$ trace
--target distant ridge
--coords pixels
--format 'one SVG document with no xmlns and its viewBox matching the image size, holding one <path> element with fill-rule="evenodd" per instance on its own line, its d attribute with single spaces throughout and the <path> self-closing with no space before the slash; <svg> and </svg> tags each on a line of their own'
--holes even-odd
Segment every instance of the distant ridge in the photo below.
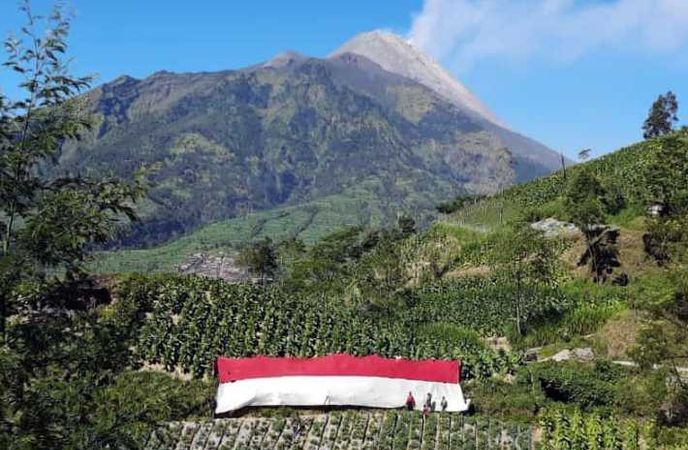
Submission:
<svg viewBox="0 0 688 450">
<path fill-rule="evenodd" d="M 327 58 L 313 58 L 291 50 L 243 69 L 198 73 L 173 73 L 162 70 L 142 80 L 123 76 L 86 94 L 86 104 L 98 123 L 87 136 L 64 149 L 62 160 L 68 170 L 131 176 L 141 164 L 157 167 L 147 202 L 141 206 L 141 219 L 119 245 L 151 246 L 179 237 L 211 223 L 236 219 L 242 224 L 250 213 L 286 213 L 290 234 L 309 240 L 346 225 L 383 226 L 395 223 L 399 213 L 412 211 L 419 223 L 429 223 L 435 204 L 466 193 L 491 194 L 522 181 L 548 174 L 559 167 L 559 156 L 541 144 L 501 126 L 499 121 L 472 93 L 435 62 L 399 37 L 382 31 L 359 35 Z M 251 235 L 257 235 L 278 221 L 260 219 Z M 279 232 L 270 227 L 268 235 Z"/>
</svg>

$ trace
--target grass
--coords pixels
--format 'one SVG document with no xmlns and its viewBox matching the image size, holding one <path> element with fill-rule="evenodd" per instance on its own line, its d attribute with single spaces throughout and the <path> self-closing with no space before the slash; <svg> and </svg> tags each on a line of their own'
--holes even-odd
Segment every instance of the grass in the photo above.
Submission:
<svg viewBox="0 0 688 450">
<path fill-rule="evenodd" d="M 635 344 L 643 323 L 641 321 L 642 315 L 640 312 L 632 310 L 626 310 L 620 312 L 612 317 L 599 332 L 595 339 L 599 342 L 599 347 L 604 349 L 605 356 L 611 359 L 628 359 L 628 350 Z"/>
</svg>

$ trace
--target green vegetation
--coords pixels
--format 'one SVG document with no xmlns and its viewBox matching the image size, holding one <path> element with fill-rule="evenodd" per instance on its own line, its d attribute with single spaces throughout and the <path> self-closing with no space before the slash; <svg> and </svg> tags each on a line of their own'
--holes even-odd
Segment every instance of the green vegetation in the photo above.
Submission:
<svg viewBox="0 0 688 450">
<path fill-rule="evenodd" d="M 275 287 L 265 288 L 249 285 L 229 285 L 220 281 L 191 277 L 176 277 L 163 276 L 152 279 L 137 277 L 124 280 L 120 286 L 122 298 L 139 301 L 149 313 L 141 330 L 139 345 L 141 359 L 152 364 L 160 364 L 168 370 L 180 369 L 198 378 L 211 373 L 215 359 L 219 354 L 237 357 L 259 354 L 272 355 L 312 356 L 341 352 L 357 355 L 377 354 L 389 357 L 428 358 L 451 358 L 463 360 L 463 376 L 468 377 L 488 377 L 495 373 L 506 373 L 514 367 L 515 359 L 488 349 L 475 332 L 465 331 L 453 324 L 465 311 L 447 312 L 444 303 L 420 299 L 416 305 L 405 309 L 398 314 L 361 313 L 357 308 L 344 306 L 335 301 L 320 297 L 300 299 Z"/>
<path fill-rule="evenodd" d="M 430 215 L 436 202 L 470 192 L 491 193 L 520 180 L 551 172 L 552 151 L 524 138 L 514 140 L 512 152 L 507 152 L 500 136 L 421 85 L 372 67 L 344 62 L 343 58 L 301 58 L 286 66 L 255 66 L 239 71 L 197 74 L 158 73 L 144 80 L 123 77 L 99 87 L 86 97 L 87 106 L 97 116 L 97 127 L 83 139 L 68 146 L 62 156 L 63 163 L 72 170 L 98 174 L 112 173 L 125 178 L 133 172 L 133 160 L 156 168 L 148 200 L 137 207 L 141 220 L 109 248 L 152 246 L 186 235 L 215 222 L 241 220 L 254 212 L 271 214 L 276 209 L 326 201 L 332 226 L 339 227 L 349 224 L 371 226 L 395 224 L 399 208 L 412 213 L 416 221 Z M 296 216 L 306 234 L 318 234 L 318 223 L 307 224 L 308 206 Z M 352 199 L 358 200 L 356 209 L 349 207 Z M 428 105 L 418 112 L 418 104 Z M 339 213 L 346 208 L 351 215 Z"/>
<path fill-rule="evenodd" d="M 556 217 L 562 220 L 569 220 L 561 194 L 567 190 L 569 180 L 575 178 L 580 172 L 586 172 L 598 180 L 604 190 L 609 193 L 609 199 L 603 200 L 605 204 L 618 204 L 618 197 L 623 199 L 624 207 L 642 215 L 650 200 L 650 188 L 647 178 L 652 167 L 661 160 L 658 155 L 667 139 L 673 137 L 666 137 L 636 144 L 582 164 L 567 168 L 566 177 L 562 171 L 532 181 L 509 188 L 498 194 L 464 208 L 451 215 L 447 220 L 466 226 L 489 230 L 518 218 L 537 220 L 548 217 Z M 614 220 L 618 215 L 608 214 L 606 223 L 616 224 Z M 672 138 L 679 138 L 685 136 L 685 132 L 679 132 Z"/>
<path fill-rule="evenodd" d="M 681 183 L 668 184 L 657 191 L 667 172 L 681 179 L 685 133 L 678 132 L 569 169 L 566 180 L 559 174 L 505 191 L 497 196 L 469 202 L 425 231 L 416 232 L 408 219 L 400 220 L 399 228 L 382 230 L 353 227 L 330 234 L 306 247 L 294 240 L 273 245 L 279 268 L 271 285 L 227 285 L 218 281 L 172 276 L 121 278 L 118 284 L 121 298 L 137 299 L 146 314 L 137 343 L 137 358 L 156 367 L 200 377 L 208 374 L 217 353 L 237 356 L 260 354 L 311 356 L 339 350 L 361 355 L 376 353 L 390 356 L 462 358 L 467 394 L 473 399 L 478 416 L 532 425 L 560 406 L 577 408 L 585 433 L 575 439 L 600 442 L 599 448 L 633 448 L 624 430 L 643 426 L 644 439 L 654 439 L 658 446 L 677 443 L 685 420 L 685 399 L 678 367 L 684 363 L 685 346 L 668 342 L 684 342 L 682 271 L 684 239 L 679 233 L 660 234 L 666 229 L 679 229 L 685 217 Z M 521 351 L 533 346 L 543 346 L 542 357 L 573 346 L 591 346 L 597 357 L 595 363 L 553 362 L 520 366 Z M 429 421 L 423 431 L 413 431 L 418 422 L 396 422 L 406 429 L 410 449 L 451 440 L 452 428 L 442 428 L 443 419 Z M 547 238 L 529 228 L 526 222 L 547 216 L 576 221 L 589 235 Z M 608 342 L 599 334 L 625 313 L 639 318 L 629 342 Z M 635 358 L 643 367 L 622 368 L 604 360 L 610 345 L 620 346 L 623 358 Z M 340 441 L 341 447 L 369 445 L 353 417 L 349 437 Z M 554 445 L 561 436 L 577 436 L 563 423 L 545 432 L 543 445 Z M 644 217 L 647 204 L 674 205 L 658 217 Z M 496 336 L 506 340 L 508 347 L 495 351 L 485 343 Z M 662 253 L 653 254 L 646 242 L 662 242 Z M 624 425 L 622 432 L 610 428 L 610 419 Z M 610 283 L 628 271 L 627 283 Z M 470 445 L 471 440 L 456 434 L 461 445 Z M 384 419 L 369 426 L 391 427 Z M 662 370 L 649 369 L 654 363 L 663 365 Z"/>
<path fill-rule="evenodd" d="M 341 137 L 353 134 L 381 145 L 379 158 L 364 161 L 374 168 L 339 192 L 319 192 L 330 204 L 321 206 L 294 183 L 304 179 L 277 138 L 260 158 L 245 152 L 256 123 L 239 114 L 236 141 L 190 134 L 172 142 L 149 202 L 136 208 L 131 204 L 144 192 L 144 184 L 76 177 L 45 177 L 43 169 L 64 148 L 66 164 L 79 150 L 61 145 L 87 130 L 74 96 L 87 80 L 69 77 L 61 62 L 68 25 L 58 11 L 48 20 L 48 37 L 40 40 L 31 30 L 39 24 L 26 5 L 29 25 L 22 41 L 9 40 L 9 68 L 26 77 L 27 101 L 14 103 L 0 96 L 1 297 L 3 337 L 0 353 L 0 447 L 9 449 L 264 448 L 409 448 L 533 448 L 536 435 L 544 449 L 587 449 L 681 448 L 688 425 L 688 390 L 685 379 L 688 333 L 688 130 L 667 134 L 491 197 L 457 200 L 440 206 L 445 219 L 424 229 L 423 220 L 392 210 L 395 203 L 428 207 L 433 194 L 418 185 L 435 180 L 414 163 L 391 165 L 390 152 L 399 150 L 392 130 L 404 130 L 407 118 L 387 115 L 360 92 L 329 82 L 321 60 L 302 63 L 289 78 L 282 72 L 231 73 L 221 89 L 201 102 L 219 110 L 236 107 L 237 95 L 277 131 L 313 132 L 322 112 L 337 113 L 337 106 L 314 98 L 311 113 L 289 100 L 280 106 L 293 112 L 288 118 L 262 105 L 276 94 L 265 86 L 302 92 L 305 84 L 338 97 L 346 107 L 366 114 L 361 126 L 314 138 L 325 143 L 311 152 L 326 161 L 316 175 L 336 182 L 338 157 L 357 159 L 357 145 Z M 215 385 L 210 380 L 216 356 L 286 355 L 315 356 L 335 352 L 393 357 L 461 359 L 465 389 L 476 408 L 467 416 L 347 410 L 296 419 L 292 410 L 263 410 L 243 419 L 209 422 Z M 263 208 L 309 197 L 308 207 L 289 206 L 214 225 L 159 248 L 108 255 L 98 262 L 100 270 L 169 271 L 192 251 L 244 248 L 239 258 L 261 282 L 233 284 L 195 276 L 122 274 L 94 279 L 85 271 L 91 250 L 107 242 L 124 222 L 144 210 L 144 228 L 160 218 L 161 229 L 140 228 L 131 240 L 148 242 L 208 221 L 192 209 L 182 212 L 176 229 L 152 206 L 163 200 L 176 207 L 198 205 L 233 215 L 236 204 L 219 208 L 217 199 L 250 193 L 247 203 Z M 103 117 L 105 155 L 122 156 L 122 117 Z M 580 231 L 565 235 L 535 231 L 530 224 L 547 216 L 574 222 Z M 583 346 L 579 360 L 542 359 L 560 350 Z M 210 182 L 218 179 L 234 191 L 204 195 Z M 444 178 L 433 192 L 462 191 Z M 117 102 L 115 84 L 97 94 Z M 238 167 L 219 175 L 214 169 L 238 160 Z M 195 161 L 197 170 L 179 175 L 178 170 Z M 421 147 L 434 137 L 418 133 Z M 148 131 L 127 123 L 139 137 Z M 149 163 L 160 155 L 143 153 Z M 303 433 L 292 433 L 299 419 Z M 612 359 L 632 360 L 623 367 Z"/>
<path fill-rule="evenodd" d="M 296 206 L 273 209 L 269 211 L 252 213 L 237 218 L 208 225 L 190 234 L 159 246 L 148 249 L 134 249 L 100 253 L 94 256 L 91 267 L 94 271 L 101 273 L 154 272 L 171 272 L 189 256 L 198 252 L 219 251 L 238 252 L 245 244 L 268 237 L 277 242 L 291 238 L 299 239 L 308 244 L 313 244 L 325 236 L 346 226 L 359 226 L 380 227 L 389 220 L 386 216 L 378 199 L 374 200 L 364 196 L 358 197 L 354 191 L 350 197 L 346 194 L 326 197 L 321 200 L 310 202 Z"/>
<path fill-rule="evenodd" d="M 544 450 L 574 449 L 587 450 L 595 449 L 604 450 L 636 450 L 642 448 L 643 441 L 648 445 L 641 431 L 639 424 L 633 421 L 620 421 L 616 418 L 610 418 L 604 419 L 597 415 L 585 415 L 576 410 L 571 411 L 555 409 L 556 410 L 546 412 L 541 419 L 541 427 L 543 431 L 540 448 Z M 658 448 L 654 446 L 650 448 Z"/>
<path fill-rule="evenodd" d="M 237 262 L 247 267 L 250 273 L 255 276 L 258 276 L 261 282 L 265 282 L 275 276 L 278 268 L 276 252 L 274 245 L 271 239 L 266 237 L 262 240 L 254 243 L 244 248 L 239 255 Z"/>
<path fill-rule="evenodd" d="M 645 139 L 653 138 L 667 134 L 672 131 L 674 123 L 678 121 L 677 113 L 678 109 L 678 104 L 677 99 L 674 93 L 670 91 L 664 95 L 660 95 L 651 107 L 649 114 L 643 126 L 644 136 Z"/>
<path fill-rule="evenodd" d="M 152 433 L 145 447 L 156 450 L 170 450 L 181 444 L 188 448 L 213 450 L 235 448 L 259 448 L 269 450 L 273 449 L 300 448 L 308 449 L 329 448 L 340 450 L 367 449 L 399 449 L 414 448 L 424 450 L 453 450 L 495 448 L 510 450 L 531 448 L 532 431 L 530 427 L 514 425 L 493 420 L 466 418 L 456 414 L 432 415 L 423 421 L 419 413 L 395 412 L 376 412 L 354 411 L 341 415 L 337 412 L 327 415 L 320 415 L 311 420 L 301 419 L 303 423 L 309 423 L 302 437 L 296 438 L 291 425 L 294 418 L 284 419 L 255 418 L 223 419 L 194 425 L 181 423 L 172 423 Z M 253 431 L 252 436 L 245 434 L 249 430 Z M 294 446 L 296 440 L 301 444 Z"/>
</svg>

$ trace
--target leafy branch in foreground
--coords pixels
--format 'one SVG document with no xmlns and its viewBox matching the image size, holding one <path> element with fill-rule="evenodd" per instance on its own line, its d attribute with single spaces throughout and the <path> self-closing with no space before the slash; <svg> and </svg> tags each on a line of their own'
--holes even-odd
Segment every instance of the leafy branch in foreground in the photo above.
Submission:
<svg viewBox="0 0 688 450">
<path fill-rule="evenodd" d="M 127 412 L 116 406 L 99 408 L 108 403 L 116 404 L 118 374 L 132 367 L 131 347 L 140 315 L 131 304 L 121 303 L 106 311 L 86 306 L 98 303 L 97 292 L 105 289 L 89 287 L 84 267 L 93 246 L 106 242 L 126 221 L 135 219 L 133 204 L 145 191 L 145 182 L 141 173 L 129 184 L 111 176 L 97 179 L 64 172 L 59 165 L 63 146 L 80 138 L 91 125 L 77 95 L 90 86 L 91 78 L 71 76 L 65 55 L 70 22 L 58 5 L 48 17 L 35 16 L 27 0 L 19 7 L 26 19 L 18 37 L 9 37 L 5 43 L 7 58 L 2 68 L 20 79 L 18 100 L 0 94 L 0 341 L 0 448 L 15 449 L 38 448 L 138 448 L 126 427 L 147 421 L 143 413 L 150 413 L 150 406 L 142 406 L 146 411 Z"/>
<path fill-rule="evenodd" d="M 19 76 L 20 99 L 12 99 L 0 93 L 0 337 L 4 342 L 6 318 L 12 313 L 9 299 L 14 288 L 28 279 L 42 279 L 51 274 L 63 274 L 72 279 L 81 275 L 90 248 L 109 239 L 124 219 L 134 220 L 133 202 L 144 193 L 145 188 L 142 176 L 137 177 L 135 182 L 127 183 L 115 178 L 96 179 L 59 172 L 59 157 L 64 144 L 78 139 L 90 126 L 89 118 L 84 112 L 77 94 L 89 87 L 92 78 L 71 76 L 65 55 L 67 48 L 66 40 L 71 20 L 57 6 L 48 17 L 34 15 L 27 0 L 19 7 L 25 15 L 26 24 L 18 36 L 9 36 L 4 45 L 7 55 L 3 68 Z"/>
</svg>

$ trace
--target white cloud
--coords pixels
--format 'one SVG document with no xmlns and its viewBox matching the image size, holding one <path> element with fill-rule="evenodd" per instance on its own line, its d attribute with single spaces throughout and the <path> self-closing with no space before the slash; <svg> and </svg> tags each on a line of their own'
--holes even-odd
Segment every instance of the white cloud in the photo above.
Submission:
<svg viewBox="0 0 688 450">
<path fill-rule="evenodd" d="M 536 58 L 562 62 L 571 61 L 591 51 L 609 49 L 630 51 L 678 53 L 688 47 L 688 0 L 425 0 L 422 11 L 415 16 L 409 37 L 417 45 L 441 60 L 451 60 L 464 69 L 482 59 L 493 58 L 527 61 Z"/>
</svg>

